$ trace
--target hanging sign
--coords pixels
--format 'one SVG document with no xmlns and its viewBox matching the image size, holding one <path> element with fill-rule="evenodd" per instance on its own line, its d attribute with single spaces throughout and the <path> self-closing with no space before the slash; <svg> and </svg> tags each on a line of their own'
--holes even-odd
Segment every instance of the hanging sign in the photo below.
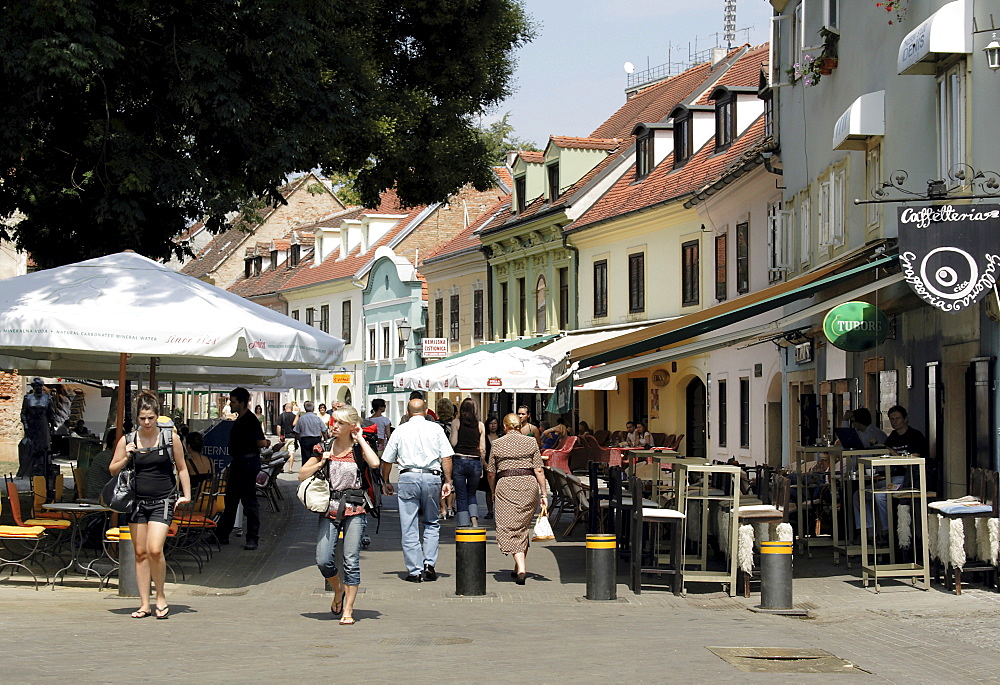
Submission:
<svg viewBox="0 0 1000 685">
<path fill-rule="evenodd" d="M 957 207 L 947 205 L 920 208 L 906 207 L 898 210 L 898 224 L 900 261 L 905 280 L 916 294 L 930 305 L 942 311 L 956 313 L 974 305 L 996 286 L 1000 256 L 995 237 L 1000 229 L 1000 205 L 966 205 Z"/>
<path fill-rule="evenodd" d="M 497 377 L 492 377 L 487 379 L 487 387 L 502 387 L 503 383 L 501 378 Z"/>
<path fill-rule="evenodd" d="M 862 302 L 847 302 L 831 309 L 824 320 L 823 330 L 831 344 L 840 349 L 853 352 L 868 350 L 883 342 L 888 334 L 889 324 L 887 317 L 881 310 L 868 303 Z"/>
<path fill-rule="evenodd" d="M 423 338 L 421 341 L 421 356 L 424 358 L 446 358 L 449 354 L 449 342 L 447 338 Z"/>
</svg>

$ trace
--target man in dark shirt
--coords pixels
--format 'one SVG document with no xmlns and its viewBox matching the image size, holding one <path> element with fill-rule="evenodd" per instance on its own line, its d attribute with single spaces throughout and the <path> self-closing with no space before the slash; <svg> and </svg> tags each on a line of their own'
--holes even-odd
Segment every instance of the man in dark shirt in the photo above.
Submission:
<svg viewBox="0 0 1000 685">
<path fill-rule="evenodd" d="M 287 463 L 287 470 L 289 473 L 293 472 L 294 454 L 296 440 L 294 427 L 296 414 L 291 411 L 292 406 L 291 403 L 285 403 L 283 407 L 283 411 L 279 416 L 277 426 L 277 432 L 278 436 L 283 442 L 285 451 L 289 454 L 289 459 Z"/>
<path fill-rule="evenodd" d="M 890 425 L 893 430 L 888 435 L 884 443 L 895 455 L 918 456 L 925 459 L 925 469 L 928 483 L 927 490 L 932 491 L 937 491 L 937 462 L 931 458 L 925 436 L 918 430 L 909 426 L 907 410 L 899 404 L 890 408 L 887 413 Z M 892 475 L 906 475 L 907 467 L 903 466 L 891 467 Z"/>
<path fill-rule="evenodd" d="M 239 387 L 230 392 L 230 408 L 239 415 L 233 424 L 229 439 L 230 464 L 225 496 L 225 508 L 217 528 L 217 536 L 221 544 L 228 544 L 230 534 L 234 526 L 238 505 L 242 503 L 246 519 L 245 550 L 254 550 L 258 548 L 260 523 L 255 480 L 260 468 L 260 450 L 268 444 L 264 436 L 260 422 L 250 409 L 250 394 L 245 388 Z"/>
</svg>

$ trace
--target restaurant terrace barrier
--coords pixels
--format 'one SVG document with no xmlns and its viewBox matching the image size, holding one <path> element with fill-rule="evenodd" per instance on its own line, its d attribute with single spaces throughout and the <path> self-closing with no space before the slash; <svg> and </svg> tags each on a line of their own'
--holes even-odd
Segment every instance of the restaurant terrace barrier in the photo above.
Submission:
<svg viewBox="0 0 1000 685">
<path fill-rule="evenodd" d="M 765 610 L 791 610 L 793 606 L 792 580 L 793 576 L 792 567 L 793 541 L 788 541 L 761 542 L 761 608 Z"/>
<path fill-rule="evenodd" d="M 123 526 L 119 529 L 118 548 L 118 555 L 119 565 L 118 572 L 119 578 L 118 595 L 122 597 L 135 597 L 139 596 L 136 576 L 134 547 L 131 537 L 130 530 L 127 526 Z"/>
<path fill-rule="evenodd" d="M 586 569 L 587 587 L 586 600 L 613 600 L 617 599 L 616 589 L 617 585 L 617 542 L 615 534 L 601 534 L 596 533 L 586 535 Z"/>
<path fill-rule="evenodd" d="M 486 528 L 457 528 L 456 533 L 456 595 L 465 596 L 482 596 L 486 594 Z"/>
</svg>

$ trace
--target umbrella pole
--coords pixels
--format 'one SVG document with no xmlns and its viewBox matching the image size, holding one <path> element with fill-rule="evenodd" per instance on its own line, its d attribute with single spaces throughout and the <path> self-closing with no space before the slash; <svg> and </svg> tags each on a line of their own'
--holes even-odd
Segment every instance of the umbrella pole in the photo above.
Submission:
<svg viewBox="0 0 1000 685">
<path fill-rule="evenodd" d="M 156 379 L 156 369 L 158 358 L 156 357 L 150 357 L 150 368 L 149 385 L 149 389 L 152 393 L 156 394 L 158 390 Z"/>
<path fill-rule="evenodd" d="M 128 355 L 125 353 L 120 353 L 119 372 L 118 399 L 116 421 L 116 442 L 120 440 L 124 433 L 125 401 L 125 389 L 126 381 L 127 359 Z"/>
</svg>

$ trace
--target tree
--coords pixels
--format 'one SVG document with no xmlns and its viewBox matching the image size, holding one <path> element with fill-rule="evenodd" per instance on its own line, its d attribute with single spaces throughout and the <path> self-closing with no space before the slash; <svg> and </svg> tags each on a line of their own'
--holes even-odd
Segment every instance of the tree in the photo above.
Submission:
<svg viewBox="0 0 1000 685">
<path fill-rule="evenodd" d="M 508 111 L 499 119 L 484 127 L 478 128 L 488 149 L 494 165 L 501 165 L 505 163 L 506 153 L 513 150 L 534 151 L 540 151 L 533 142 L 518 138 L 514 132 L 514 126 L 509 123 L 510 112 Z"/>
<path fill-rule="evenodd" d="M 376 205 L 380 191 L 394 186 L 402 202 L 412 205 L 443 199 L 467 182 L 482 190 L 490 185 L 489 152 L 473 121 L 509 94 L 513 69 L 512 52 L 532 37 L 532 26 L 518 0 L 61 0 L 20 0 L 5 3 L 0 35 L 0 219 L 21 211 L 26 218 L 11 229 L 0 228 L 0 237 L 12 238 L 43 267 L 130 248 L 154 258 L 185 251 L 170 240 L 192 220 L 203 219 L 213 232 L 224 228 L 226 215 L 253 202 L 281 203 L 279 189 L 288 175 L 320 167 L 326 174 L 355 176 L 354 188 L 365 204 Z"/>
</svg>

